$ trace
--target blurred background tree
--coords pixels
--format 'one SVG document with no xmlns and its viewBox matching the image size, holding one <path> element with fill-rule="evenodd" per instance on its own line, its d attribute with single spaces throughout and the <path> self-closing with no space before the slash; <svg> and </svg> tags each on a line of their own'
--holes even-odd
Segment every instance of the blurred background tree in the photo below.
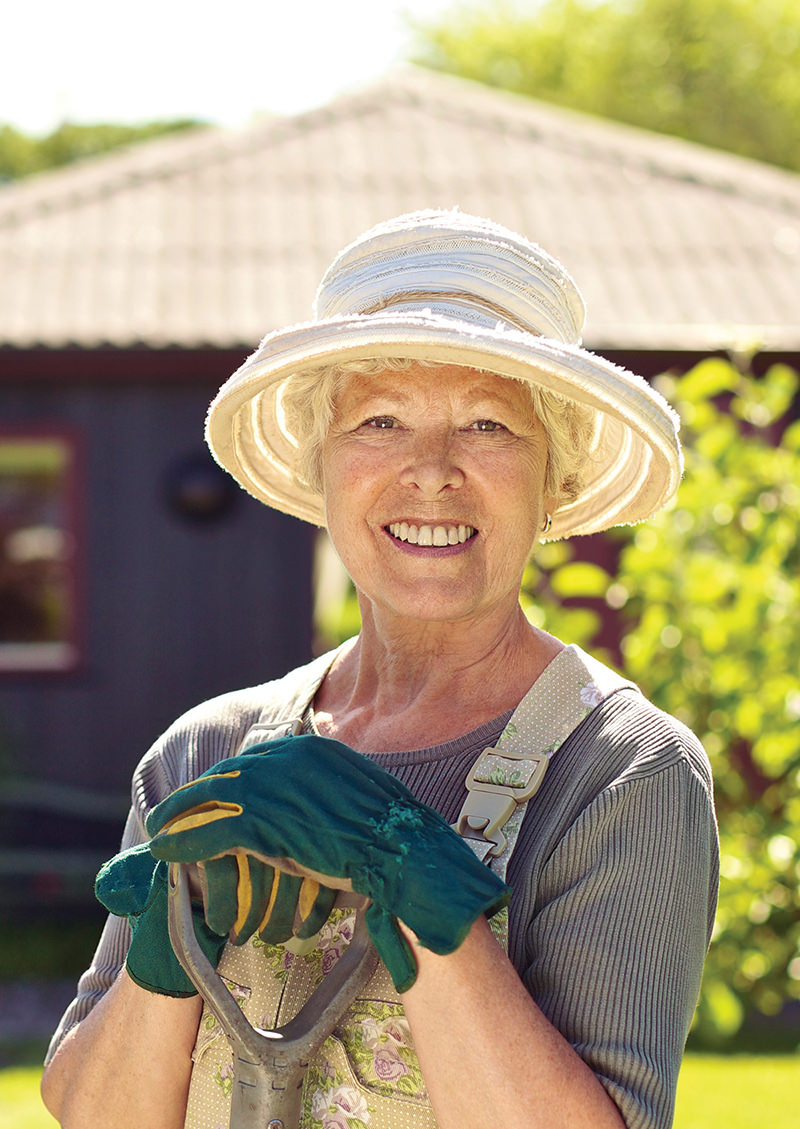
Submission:
<svg viewBox="0 0 800 1129">
<path fill-rule="evenodd" d="M 104 123 L 94 124 L 81 124 L 66 121 L 44 137 L 31 136 L 8 124 L 0 124 L 0 184 L 48 169 L 64 165 L 81 158 L 93 156 L 119 147 L 165 134 L 197 127 L 204 123 L 191 119 L 175 119 L 133 125 Z"/>
<path fill-rule="evenodd" d="M 423 65 L 565 106 L 676 136 L 800 171 L 800 0 L 640 0 L 516 0 L 481 0 L 457 4 L 443 17 L 414 23 L 416 38 L 415 60 Z"/>
<path fill-rule="evenodd" d="M 556 635 L 592 649 L 605 617 L 620 617 L 619 665 L 655 704 L 681 719 L 701 738 L 712 760 L 721 837 L 722 871 L 719 912 L 695 1026 L 695 1035 L 709 1044 L 733 1037 L 752 1014 L 776 1015 L 787 1001 L 800 999 L 800 545 L 800 421 L 790 418 L 799 380 L 792 370 L 776 364 L 759 380 L 723 359 L 707 359 L 681 377 L 663 376 L 655 382 L 681 413 L 687 470 L 675 502 L 642 527 L 615 532 L 620 561 L 613 577 L 596 565 L 575 559 L 580 543 L 556 543 L 540 548 L 526 574 L 523 597 L 530 618 Z"/>
</svg>

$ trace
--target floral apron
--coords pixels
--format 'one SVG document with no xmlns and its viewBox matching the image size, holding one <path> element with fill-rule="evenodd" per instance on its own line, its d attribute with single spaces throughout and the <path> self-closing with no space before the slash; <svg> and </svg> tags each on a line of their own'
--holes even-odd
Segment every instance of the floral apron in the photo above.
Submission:
<svg viewBox="0 0 800 1129">
<path fill-rule="evenodd" d="M 548 666 L 514 712 L 495 746 L 482 751 L 467 778 L 468 795 L 455 827 L 483 861 L 504 879 L 528 801 L 539 787 L 550 758 L 585 717 L 612 692 L 633 685 L 573 645 L 564 649 Z M 437 1124 L 427 1094 L 401 1001 L 384 966 L 379 962 L 377 969 L 309 1065 L 303 1085 L 301 1129 L 436 1129 Z M 337 906 L 320 932 L 308 941 L 269 946 L 255 937 L 241 947 L 227 945 L 217 971 L 251 1024 L 261 1029 L 276 1029 L 294 1016 L 339 959 L 352 938 L 356 911 Z M 233 1057 L 229 1044 L 212 1012 L 205 1005 L 196 1039 L 185 1129 L 228 1129 L 233 1081 Z M 249 731 L 238 751 L 298 728 L 290 717 L 260 721 Z M 508 951 L 508 909 L 491 919 L 492 930 Z"/>
</svg>

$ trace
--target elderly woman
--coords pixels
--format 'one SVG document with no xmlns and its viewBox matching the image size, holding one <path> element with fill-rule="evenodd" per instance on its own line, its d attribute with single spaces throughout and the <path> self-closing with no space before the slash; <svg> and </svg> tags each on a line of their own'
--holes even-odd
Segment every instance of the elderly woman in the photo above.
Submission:
<svg viewBox="0 0 800 1129">
<path fill-rule="evenodd" d="M 98 894 L 115 911 L 51 1047 L 43 1085 L 44 1101 L 64 1126 L 217 1127 L 228 1123 L 231 1050 L 179 965 L 167 941 L 165 860 L 201 864 L 206 902 L 194 908 L 201 944 L 252 1022 L 266 1027 L 286 1021 L 338 959 L 352 933 L 353 912 L 333 903 L 335 889 L 350 888 L 368 898 L 367 920 L 381 963 L 307 1069 L 302 1125 L 376 1129 L 386 1126 L 669 1127 L 678 1069 L 697 994 L 716 898 L 717 850 L 709 767 L 696 738 L 606 667 L 528 623 L 517 600 L 523 571 L 535 542 L 644 520 L 673 495 L 682 472 L 676 418 L 647 383 L 579 347 L 583 302 L 569 274 L 539 248 L 502 227 L 456 212 L 421 212 L 376 226 L 337 256 L 320 284 L 314 321 L 272 334 L 221 390 L 209 413 L 207 439 L 216 457 L 250 493 L 283 511 L 325 527 L 357 590 L 363 625 L 356 639 L 277 682 L 224 696 L 193 710 L 172 727 L 138 766 L 123 854 L 101 871 Z"/>
</svg>

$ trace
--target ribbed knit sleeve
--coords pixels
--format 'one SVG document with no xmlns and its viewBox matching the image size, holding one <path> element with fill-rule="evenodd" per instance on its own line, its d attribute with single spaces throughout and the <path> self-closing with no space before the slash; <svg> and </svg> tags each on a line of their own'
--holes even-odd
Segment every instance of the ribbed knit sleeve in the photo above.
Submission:
<svg viewBox="0 0 800 1129">
<path fill-rule="evenodd" d="M 692 735 L 644 701 L 623 692 L 581 726 L 548 784 L 561 795 L 557 804 L 534 811 L 514 864 L 528 856 L 529 873 L 510 875 L 515 890 L 516 950 L 511 956 L 536 1003 L 594 1071 L 620 1109 L 629 1129 L 667 1129 L 672 1123 L 677 1076 L 700 985 L 702 967 L 713 923 L 718 879 L 718 850 L 710 781 L 703 751 Z"/>
<path fill-rule="evenodd" d="M 598 1075 L 623 1112 L 629 1129 L 671 1125 L 678 1069 L 698 992 L 707 935 L 706 894 L 711 879 L 711 853 L 694 831 L 709 823 L 706 798 L 685 766 L 676 765 L 644 780 L 628 781 L 602 794 L 574 825 L 544 869 L 537 893 L 537 909 L 529 925 L 527 942 L 534 955 L 522 978 L 538 1005 Z"/>
</svg>

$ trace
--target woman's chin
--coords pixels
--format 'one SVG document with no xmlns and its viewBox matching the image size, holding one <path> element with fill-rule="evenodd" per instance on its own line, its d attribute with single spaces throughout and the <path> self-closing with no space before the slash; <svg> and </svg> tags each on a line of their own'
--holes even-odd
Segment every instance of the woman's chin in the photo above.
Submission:
<svg viewBox="0 0 800 1129">
<path fill-rule="evenodd" d="M 391 591 L 378 598 L 365 597 L 372 614 L 370 618 L 378 625 L 395 621 L 419 624 L 420 630 L 430 627 L 460 624 L 466 628 L 478 625 L 494 614 L 503 614 L 506 607 L 511 611 L 517 607 L 516 593 L 510 592 L 507 599 L 497 600 L 467 584 L 461 584 L 455 580 L 440 581 L 428 580 L 393 585 Z"/>
</svg>

